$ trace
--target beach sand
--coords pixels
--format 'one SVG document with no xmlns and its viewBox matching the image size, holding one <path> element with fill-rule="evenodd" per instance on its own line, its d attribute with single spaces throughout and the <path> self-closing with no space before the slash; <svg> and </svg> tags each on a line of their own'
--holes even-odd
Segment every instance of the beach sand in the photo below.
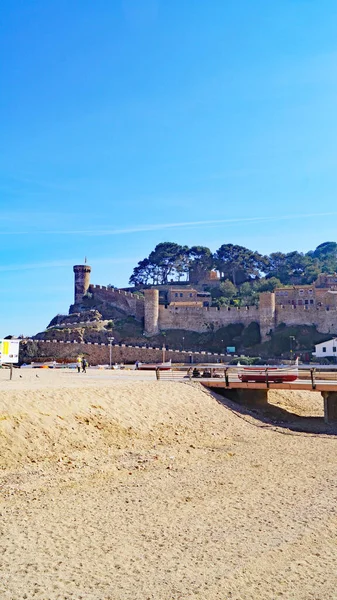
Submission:
<svg viewBox="0 0 337 600">
<path fill-rule="evenodd" d="M 0 598 L 6 600 L 36 599 L 131 600 L 276 600 L 337 600 L 336 558 L 337 554 L 337 436 L 296 432 L 243 410 L 203 389 L 199 383 L 155 381 L 153 373 L 88 371 L 86 375 L 71 371 L 15 370 L 13 381 L 9 381 L 7 371 L 0 371 L 1 557 Z M 301 415 L 323 415 L 321 395 L 312 392 L 273 392 L 272 404 Z"/>
</svg>

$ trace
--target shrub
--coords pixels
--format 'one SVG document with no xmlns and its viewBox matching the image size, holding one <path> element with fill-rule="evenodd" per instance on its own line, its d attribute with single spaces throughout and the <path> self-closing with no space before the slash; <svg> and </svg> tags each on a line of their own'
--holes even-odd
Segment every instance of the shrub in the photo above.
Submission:
<svg viewBox="0 0 337 600">
<path fill-rule="evenodd" d="M 261 343 L 261 339 L 260 328 L 259 324 L 256 322 L 252 322 L 245 328 L 242 334 L 242 343 L 244 347 L 248 348 L 257 344 Z"/>
</svg>

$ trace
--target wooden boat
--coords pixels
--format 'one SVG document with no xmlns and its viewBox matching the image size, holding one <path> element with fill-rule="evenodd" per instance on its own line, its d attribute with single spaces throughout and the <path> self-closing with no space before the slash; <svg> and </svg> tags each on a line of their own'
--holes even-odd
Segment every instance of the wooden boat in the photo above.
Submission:
<svg viewBox="0 0 337 600">
<path fill-rule="evenodd" d="M 159 363 L 142 363 L 138 362 L 136 368 L 139 370 L 158 370 L 156 369 L 163 370 L 170 370 L 172 366 L 171 361 L 170 359 L 170 361 Z"/>
<path fill-rule="evenodd" d="M 298 367 L 297 365 L 293 367 L 265 367 L 263 366 L 243 367 L 239 370 L 238 375 L 239 379 L 243 382 L 267 383 L 267 378 L 269 383 L 275 383 L 292 382 L 298 379 Z"/>
</svg>

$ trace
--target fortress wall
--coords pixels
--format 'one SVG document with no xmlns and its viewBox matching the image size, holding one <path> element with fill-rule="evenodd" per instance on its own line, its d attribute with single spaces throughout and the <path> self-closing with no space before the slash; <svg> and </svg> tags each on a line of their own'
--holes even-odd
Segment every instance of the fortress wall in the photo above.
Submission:
<svg viewBox="0 0 337 600">
<path fill-rule="evenodd" d="M 215 308 L 195 307 L 166 307 L 159 305 L 159 327 L 161 330 L 170 329 L 182 329 L 199 332 L 203 332 L 208 331 L 209 325 L 213 324 L 215 329 L 234 323 L 241 323 L 247 325 L 252 322 L 259 321 L 259 310 L 255 307 L 244 308 L 238 309 L 234 307 L 229 308 L 225 307 L 220 309 Z"/>
<path fill-rule="evenodd" d="M 88 290 L 93 296 L 93 298 L 121 309 L 127 314 L 141 320 L 144 316 L 144 298 L 135 294 L 121 290 L 105 287 L 107 286 L 90 285 Z"/>
<path fill-rule="evenodd" d="M 315 325 L 320 332 L 325 333 L 337 333 L 337 310 L 333 308 L 327 311 L 325 307 L 303 306 L 299 306 L 295 307 L 291 305 L 289 306 L 278 306 L 276 310 L 276 325 L 283 323 L 287 325 L 308 325 L 310 326 Z"/>
<path fill-rule="evenodd" d="M 37 356 L 32 359 L 32 362 L 39 358 L 41 362 L 53 360 L 63 360 L 69 362 L 76 362 L 78 355 L 84 355 L 88 361 L 90 365 L 109 364 L 110 356 L 110 345 L 94 343 L 84 343 L 37 340 L 32 340 L 27 342 L 22 342 L 22 346 L 26 343 L 31 344 L 38 348 Z M 112 363 L 135 363 L 137 360 L 141 362 L 162 362 L 162 352 L 161 348 L 151 348 L 122 345 L 112 345 Z M 190 357 L 193 357 L 193 363 L 215 362 L 219 359 L 223 359 L 224 355 L 202 352 L 193 352 L 174 350 L 166 350 L 166 360 L 171 360 L 178 363 L 190 363 Z"/>
</svg>

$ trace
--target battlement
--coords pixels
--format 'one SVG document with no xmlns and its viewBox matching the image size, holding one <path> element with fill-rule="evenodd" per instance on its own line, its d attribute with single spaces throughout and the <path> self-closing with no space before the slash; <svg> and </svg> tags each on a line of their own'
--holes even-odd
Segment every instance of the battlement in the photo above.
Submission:
<svg viewBox="0 0 337 600">
<path fill-rule="evenodd" d="M 92 293 L 96 291 L 103 291 L 108 294 L 111 294 L 111 296 L 122 296 L 135 299 L 137 300 L 144 301 L 144 297 L 138 294 L 115 288 L 112 288 L 108 286 L 90 284 L 88 291 Z"/>
<path fill-rule="evenodd" d="M 259 307 L 255 306 L 247 306 L 241 307 L 229 306 L 215 307 L 193 306 L 182 306 L 168 305 L 166 306 L 161 306 L 164 310 L 172 312 L 179 312 L 183 311 L 184 313 L 188 312 L 192 314 L 196 313 L 200 314 L 205 313 L 211 313 L 215 314 L 219 313 L 234 313 L 255 312 L 255 313 L 259 312 Z"/>
<path fill-rule="evenodd" d="M 337 311 L 337 307 L 324 306 L 304 305 L 277 305 L 277 311 L 292 312 L 296 311 L 299 312 L 303 311 L 308 312 L 314 313 L 321 312 L 323 313 L 333 311 Z"/>
<path fill-rule="evenodd" d="M 244 307 L 192 307 L 180 307 L 159 305 L 158 326 L 159 330 L 174 329 L 182 329 L 199 332 L 209 331 L 210 328 L 218 329 L 233 323 L 237 324 L 242 323 L 245 327 L 252 322 L 259 322 L 259 310 L 256 306 Z"/>
</svg>

